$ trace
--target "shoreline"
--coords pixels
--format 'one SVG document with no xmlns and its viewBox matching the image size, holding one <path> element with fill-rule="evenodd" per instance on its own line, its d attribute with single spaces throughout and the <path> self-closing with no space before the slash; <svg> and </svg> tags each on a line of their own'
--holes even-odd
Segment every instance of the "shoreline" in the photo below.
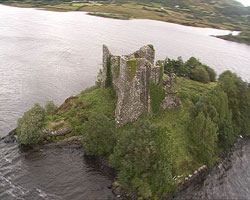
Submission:
<svg viewBox="0 0 250 200">
<path fill-rule="evenodd" d="M 130 10 L 127 10 L 121 6 L 119 6 L 119 10 L 117 11 L 113 8 L 108 8 L 112 5 L 105 4 L 101 4 L 101 6 L 89 6 L 71 7 L 65 4 L 60 7 L 61 4 L 51 5 L 42 5 L 40 6 L 32 4 L 20 3 L 5 3 L 7 2 L 1 4 L 5 6 L 24 8 L 32 8 L 40 10 L 48 11 L 61 12 L 84 12 L 89 15 L 94 16 L 106 18 L 116 19 L 123 20 L 138 19 L 153 20 L 170 23 L 191 27 L 204 28 L 211 28 L 220 30 L 235 31 L 239 31 L 244 33 L 248 32 L 246 28 L 241 28 L 241 30 L 237 30 L 232 23 L 232 25 L 216 24 L 204 21 L 188 20 L 176 17 L 170 16 L 158 17 L 159 14 L 155 15 L 154 11 L 146 10 L 142 10 L 138 9 L 138 14 L 133 16 L 130 12 Z M 233 36 L 229 35 L 224 35 L 214 36 L 220 39 L 250 45 L 249 38 L 245 38 L 243 39 L 237 36 Z M 149 12 L 151 12 L 150 14 L 149 16 Z M 99 7 L 97 8 L 94 7 Z"/>
<path fill-rule="evenodd" d="M 166 197 L 166 199 L 171 198 L 177 200 L 180 195 L 180 200 L 184 194 L 184 196 L 189 195 L 188 197 L 192 198 L 192 194 L 196 191 L 201 189 L 205 180 L 212 174 L 223 174 L 232 167 L 233 156 L 235 152 L 243 147 L 249 139 L 249 137 L 239 135 L 235 140 L 228 152 L 223 152 L 219 155 L 220 161 L 216 162 L 212 168 L 210 168 L 203 166 L 198 169 L 192 174 L 185 178 L 179 179 L 176 183 L 176 188 L 180 188 L 177 193 L 169 193 Z M 106 177 L 111 181 L 107 188 L 111 189 L 115 197 L 119 199 L 126 200 L 134 200 L 138 197 L 133 195 L 128 195 L 126 191 L 122 190 L 121 185 L 117 181 L 118 170 L 110 166 L 108 160 L 99 156 L 95 155 L 84 155 L 84 161 L 92 167 L 100 171 L 101 174 Z M 81 149 L 82 143 L 82 136 L 73 136 L 54 142 L 46 142 L 39 145 L 27 146 L 21 146 L 20 148 L 26 151 L 41 149 L 67 148 L 72 149 Z M 16 143 L 18 146 L 15 135 L 15 128 L 6 136 L 0 138 L 0 141 L 7 143 Z"/>
<path fill-rule="evenodd" d="M 65 6 L 65 7 L 61 6 L 60 8 L 60 4 L 52 5 L 42 5 L 40 6 L 32 4 L 22 3 L 12 3 L 4 2 L 6 3 L 1 3 L 1 5 L 13 7 L 26 8 L 33 8 L 41 10 L 49 11 L 62 12 L 85 12 L 90 15 L 95 16 L 97 16 L 107 18 L 127 20 L 134 19 L 146 19 L 172 23 L 186 26 L 204 28 L 212 28 L 221 30 L 238 31 L 242 31 L 242 29 L 236 29 L 233 24 L 231 25 L 226 25 L 203 21 L 198 21 L 194 19 L 190 20 L 185 19 L 181 19 L 176 16 L 172 16 L 170 15 L 166 17 L 164 15 L 164 18 L 157 15 L 148 15 L 157 11 L 143 10 L 139 10 L 141 9 L 136 10 L 138 15 L 132 15 L 124 8 L 120 6 L 118 11 L 115 11 L 113 7 L 109 8 L 110 5 L 106 4 L 104 4 L 100 6 L 84 6 L 77 8 L 79 7 L 69 7 Z M 98 7 L 98 9 L 96 8 L 92 8 L 94 7 Z M 180 16 L 183 13 L 179 13 Z M 120 11 L 121 13 L 118 12 Z"/>
<path fill-rule="evenodd" d="M 248 137 L 244 137 L 240 135 L 235 140 L 228 152 L 223 152 L 219 155 L 220 159 L 220 161 L 214 164 L 215 165 L 211 168 L 207 168 L 204 170 L 192 180 L 188 181 L 184 184 L 182 188 L 174 198 L 175 200 L 179 199 L 183 199 L 183 197 L 187 198 L 188 199 L 195 199 L 194 192 L 199 191 L 204 185 L 204 181 L 209 177 L 213 175 L 220 175 L 220 177 L 224 177 L 226 172 L 227 171 L 231 168 L 233 164 L 232 163 L 236 152 L 244 146 L 249 139 Z"/>
</svg>

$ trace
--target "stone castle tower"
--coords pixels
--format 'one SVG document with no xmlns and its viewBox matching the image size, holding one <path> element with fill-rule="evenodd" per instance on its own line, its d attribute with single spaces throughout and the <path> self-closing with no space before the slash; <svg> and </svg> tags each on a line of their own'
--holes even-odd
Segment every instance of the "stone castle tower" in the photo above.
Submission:
<svg viewBox="0 0 250 200">
<path fill-rule="evenodd" d="M 105 87 L 109 81 L 113 82 L 111 83 L 116 92 L 118 98 L 115 113 L 115 118 L 118 124 L 118 126 L 122 126 L 127 123 L 131 121 L 135 120 L 143 113 L 151 114 L 150 93 L 150 82 L 152 81 L 156 84 L 158 84 L 160 77 L 161 66 L 154 66 L 155 51 L 152 45 L 148 45 L 141 48 L 137 51 L 133 53 L 128 55 L 118 56 L 112 55 L 105 44 L 103 47 L 103 69 L 102 86 Z M 110 80 L 106 80 L 108 76 Z"/>
</svg>

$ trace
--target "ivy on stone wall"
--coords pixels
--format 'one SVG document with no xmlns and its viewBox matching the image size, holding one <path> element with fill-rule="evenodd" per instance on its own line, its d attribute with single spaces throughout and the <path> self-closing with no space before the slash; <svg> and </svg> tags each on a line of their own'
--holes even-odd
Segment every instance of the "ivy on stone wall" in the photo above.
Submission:
<svg viewBox="0 0 250 200">
<path fill-rule="evenodd" d="M 111 64 L 110 55 L 107 59 L 106 64 L 106 71 L 107 69 L 106 74 L 106 78 L 105 87 L 108 88 L 106 87 L 111 87 L 112 85 L 112 77 Z"/>
<path fill-rule="evenodd" d="M 126 70 L 127 74 L 127 79 L 131 82 L 133 79 L 136 73 L 136 68 L 137 60 L 138 59 L 134 58 L 128 61 L 127 62 L 127 72 Z"/>
<path fill-rule="evenodd" d="M 150 91 L 151 107 L 154 114 L 158 113 L 160 111 L 160 107 L 162 102 L 165 97 L 165 91 L 162 86 L 163 85 L 157 84 L 155 84 L 151 79 L 150 84 Z"/>
<path fill-rule="evenodd" d="M 162 86 L 163 82 L 164 69 L 162 65 L 160 65 L 160 69 L 159 80 L 159 85 Z"/>
<path fill-rule="evenodd" d="M 113 70 L 114 70 L 115 76 L 117 79 L 119 77 L 120 71 L 120 58 L 122 57 L 118 56 L 118 62 L 117 66 L 115 66 Z"/>
<path fill-rule="evenodd" d="M 153 50 L 154 50 L 154 46 L 152 44 L 148 44 L 149 47 Z"/>
</svg>

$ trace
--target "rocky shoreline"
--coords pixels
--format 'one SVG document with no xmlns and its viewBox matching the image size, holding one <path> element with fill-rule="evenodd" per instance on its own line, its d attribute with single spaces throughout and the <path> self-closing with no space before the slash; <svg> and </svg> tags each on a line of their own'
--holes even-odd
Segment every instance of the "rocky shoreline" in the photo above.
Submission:
<svg viewBox="0 0 250 200">
<path fill-rule="evenodd" d="M 226 177 L 226 172 L 233 166 L 233 162 L 235 158 L 236 154 L 238 156 L 242 156 L 242 149 L 245 144 L 249 141 L 248 137 L 239 136 L 235 141 L 229 151 L 220 155 L 220 160 L 222 161 L 218 162 L 212 169 L 207 168 L 201 173 L 198 176 L 191 180 L 184 183 L 183 187 L 174 198 L 176 200 L 185 199 L 189 200 L 194 199 L 200 199 L 204 198 L 199 194 L 199 192 L 202 188 L 208 184 L 207 181 L 210 177 L 215 177 L 216 180 L 220 180 Z"/>
<path fill-rule="evenodd" d="M 220 154 L 220 160 L 214 167 L 210 169 L 205 166 L 202 166 L 187 177 L 178 181 L 178 177 L 174 178 L 182 189 L 176 194 L 170 194 L 164 199 L 185 199 L 192 199 L 194 198 L 193 194 L 201 189 L 204 185 L 207 178 L 215 174 L 218 179 L 225 177 L 225 172 L 229 170 L 232 166 L 232 162 L 235 152 L 241 152 L 241 150 L 244 145 L 250 139 L 246 137 L 240 136 L 235 140 L 229 152 Z M 110 166 L 108 160 L 104 158 L 97 156 L 93 156 L 85 155 L 84 158 L 87 164 L 96 169 L 100 171 L 102 174 L 110 179 L 110 184 L 106 187 L 113 190 L 112 191 L 117 199 L 129 200 L 133 200 L 138 199 L 136 195 L 132 196 L 123 191 L 120 185 L 117 180 L 118 171 Z M 82 148 L 82 136 L 73 136 L 54 142 L 50 142 L 46 141 L 41 145 L 35 148 Z M 7 143 L 11 143 L 16 142 L 17 139 L 15 131 L 17 129 L 13 129 L 8 135 L 4 137 L 0 138 L 0 141 Z"/>
</svg>

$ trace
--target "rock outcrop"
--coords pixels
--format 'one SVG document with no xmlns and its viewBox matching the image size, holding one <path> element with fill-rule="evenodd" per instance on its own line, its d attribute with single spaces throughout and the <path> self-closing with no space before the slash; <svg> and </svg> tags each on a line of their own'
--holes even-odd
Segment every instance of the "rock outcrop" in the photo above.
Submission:
<svg viewBox="0 0 250 200">
<path fill-rule="evenodd" d="M 122 126 L 127 123 L 131 121 L 136 120 L 142 113 L 146 113 L 151 114 L 150 93 L 150 85 L 151 81 L 158 85 L 163 75 L 163 68 L 154 65 L 155 52 L 152 45 L 148 45 L 141 48 L 137 51 L 133 53 L 128 55 L 118 56 L 112 55 L 108 49 L 108 47 L 104 45 L 103 48 L 103 63 L 102 86 L 107 87 L 112 86 L 115 90 L 118 98 L 115 113 L 115 118 L 118 124 L 118 126 Z M 163 108 L 168 108 L 172 101 L 169 104 L 169 98 L 167 103 L 162 103 Z"/>
</svg>

